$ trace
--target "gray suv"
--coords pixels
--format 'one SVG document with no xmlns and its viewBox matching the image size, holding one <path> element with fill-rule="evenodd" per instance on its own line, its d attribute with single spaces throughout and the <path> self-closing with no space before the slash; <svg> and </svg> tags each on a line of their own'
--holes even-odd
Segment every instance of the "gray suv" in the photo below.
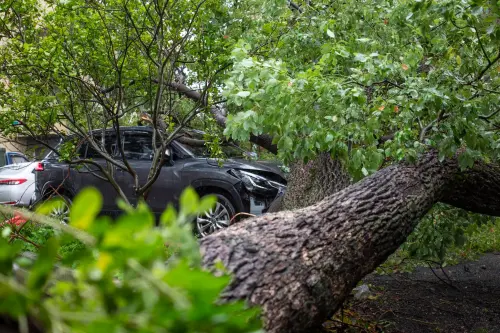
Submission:
<svg viewBox="0 0 500 333">
<path fill-rule="evenodd" d="M 210 158 L 205 147 L 199 144 L 190 144 L 190 140 L 174 140 L 170 147 L 171 154 L 170 161 L 163 166 L 160 174 L 147 196 L 147 203 L 158 217 L 170 202 L 177 205 L 181 193 L 187 186 L 192 186 L 200 195 L 215 194 L 218 199 L 216 207 L 210 211 L 197 217 L 195 224 L 195 230 L 199 236 L 204 236 L 229 225 L 234 216 L 239 213 L 259 214 L 266 211 L 271 202 L 286 190 L 286 179 L 277 164 L 268 162 L 256 162 L 248 160 L 248 153 L 236 145 L 226 145 L 222 147 L 226 158 L 221 162 Z M 54 196 L 54 189 L 69 204 L 74 196 L 84 187 L 93 186 L 100 190 L 103 195 L 103 203 L 102 214 L 114 216 L 120 214 L 116 201 L 117 193 L 110 183 L 99 177 L 99 172 L 96 166 L 74 167 L 60 161 L 56 154 L 50 153 L 36 168 L 36 186 L 34 200 L 38 202 Z M 124 151 L 128 161 L 138 174 L 141 181 L 146 180 L 152 162 L 152 128 L 145 126 L 122 127 L 120 133 Z M 129 173 L 116 168 L 115 179 L 133 205 L 136 201 L 132 178 Z M 104 159 L 88 145 L 84 143 L 79 148 L 79 156 L 105 165 Z M 117 155 L 115 130 L 109 128 L 106 132 L 105 148 L 111 155 Z M 53 216 L 64 220 L 68 219 L 69 205 L 61 205 L 53 211 Z M 92 133 L 98 139 L 103 130 Z"/>
</svg>

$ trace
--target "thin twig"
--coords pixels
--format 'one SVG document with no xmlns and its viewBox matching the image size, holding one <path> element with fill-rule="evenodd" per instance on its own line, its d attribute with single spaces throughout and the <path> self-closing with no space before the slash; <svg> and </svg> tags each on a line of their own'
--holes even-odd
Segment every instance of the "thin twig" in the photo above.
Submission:
<svg viewBox="0 0 500 333">
<path fill-rule="evenodd" d="M 474 25 L 473 28 L 475 32 L 476 36 L 478 40 L 478 42 L 482 51 L 484 55 L 487 60 L 488 64 L 491 64 L 491 60 L 489 58 L 488 54 L 487 54 L 481 41 L 481 39 L 479 35 L 478 30 Z"/>
<path fill-rule="evenodd" d="M 419 140 L 422 142 L 424 141 L 426 133 L 434 126 L 434 124 L 438 123 L 442 120 L 447 118 L 450 115 L 448 114 L 444 114 L 445 111 L 443 110 L 442 109 L 439 113 L 437 118 L 429 123 L 426 127 L 423 128 L 420 134 Z"/>
<path fill-rule="evenodd" d="M 16 238 L 28 243 L 34 246 L 35 248 L 40 249 L 42 246 L 27 238 L 23 235 L 16 232 L 16 233 L 11 234 L 11 240 L 16 239 Z"/>
<path fill-rule="evenodd" d="M 488 115 L 479 115 L 478 118 L 482 119 L 488 122 L 488 123 L 490 122 L 489 119 L 494 116 L 500 112 L 500 108 L 498 108 L 498 109 L 494 111 Z"/>
<path fill-rule="evenodd" d="M 427 263 L 432 272 L 436 277 L 437 278 L 442 282 L 447 285 L 458 291 L 460 291 L 457 287 L 452 284 L 451 283 L 444 280 L 440 277 L 437 274 L 434 270 L 429 262 Z M 445 274 L 445 276 L 449 277 Z"/>
<path fill-rule="evenodd" d="M 467 85 L 471 85 L 471 84 L 480 80 L 481 80 L 485 73 L 500 59 L 500 49 L 496 57 L 491 61 L 488 64 L 479 74 L 475 79 L 467 83 Z"/>
<path fill-rule="evenodd" d="M 231 218 L 231 219 L 229 224 L 231 225 L 234 221 L 235 218 L 239 216 L 242 216 L 255 217 L 256 215 L 248 213 L 241 212 L 236 214 Z"/>
</svg>

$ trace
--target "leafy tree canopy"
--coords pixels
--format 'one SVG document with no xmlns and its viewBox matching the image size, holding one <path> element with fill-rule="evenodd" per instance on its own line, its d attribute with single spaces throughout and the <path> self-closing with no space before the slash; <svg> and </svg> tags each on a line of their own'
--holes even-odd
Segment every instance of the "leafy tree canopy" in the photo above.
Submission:
<svg viewBox="0 0 500 333">
<path fill-rule="evenodd" d="M 348 162 L 349 170 L 358 177 L 374 172 L 386 161 L 413 158 L 429 147 L 438 148 L 443 158 L 461 149 L 460 161 L 463 167 L 470 166 L 478 157 L 496 161 L 499 155 L 498 126 L 498 88 L 500 84 L 498 10 L 496 1 L 355 1 L 302 3 L 300 12 L 288 10 L 283 3 L 282 14 L 276 21 L 262 24 L 261 35 L 268 35 L 272 42 L 265 53 L 253 54 L 251 50 L 260 42 L 249 38 L 242 39 L 232 52 L 234 64 L 231 76 L 226 82 L 226 95 L 232 106 L 244 110 L 231 117 L 226 134 L 244 140 L 252 132 L 273 134 L 283 157 L 289 160 L 314 157 L 318 151 L 329 151 L 336 157 Z"/>
<path fill-rule="evenodd" d="M 218 101 L 220 86 L 231 63 L 229 55 L 238 36 L 245 36 L 247 30 L 256 29 L 258 25 L 247 12 L 258 12 L 262 9 L 259 2 L 249 1 L 243 4 L 210 0 L 197 1 L 133 0 L 90 1 L 78 0 L 30 1 L 8 1 L 0 4 L 0 35 L 2 42 L 0 53 L 2 61 L 0 90 L 3 112 L 2 130 L 4 134 L 21 131 L 25 134 L 36 135 L 60 129 L 55 124 L 62 124 L 66 131 L 80 133 L 90 129 L 135 123 L 139 112 L 151 112 L 154 119 L 163 118 L 169 126 L 182 125 L 201 118 L 208 105 Z M 174 82 L 193 87 L 180 94 Z M 25 127 L 13 129 L 10 124 L 15 119 L 21 120 Z M 197 98 L 190 96 L 190 92 L 198 92 Z M 274 11 L 265 14 L 272 15 Z"/>
<path fill-rule="evenodd" d="M 488 1 L 366 1 L 323 2 L 251 1 L 246 2 L 188 1 L 49 1 L 46 8 L 33 1 L 2 3 L 2 29 L 6 47 L 2 47 L 3 67 L 3 108 L 13 112 L 3 114 L 11 120 L 21 114 L 35 133 L 64 118 L 68 127 L 100 127 L 111 124 L 111 118 L 118 117 L 122 123 L 130 122 L 137 110 L 157 110 L 170 122 L 169 116 L 190 115 L 201 106 L 179 101 L 179 97 L 157 82 L 182 82 L 202 91 L 203 100 L 213 103 L 221 100 L 221 90 L 227 99 L 230 115 L 225 134 L 240 140 L 247 140 L 250 134 L 268 133 L 274 136 L 282 157 L 287 160 L 312 158 L 320 151 L 328 151 L 347 162 L 351 172 L 358 178 L 375 171 L 386 161 L 414 158 L 429 146 L 438 148 L 444 158 L 462 148 L 461 165 L 466 168 L 477 158 L 498 159 L 497 108 L 499 79 L 498 14 L 497 3 Z M 109 116 L 89 118 L 84 115 L 105 108 Z"/>
<path fill-rule="evenodd" d="M 263 8 L 260 2 L 249 1 L 244 4 L 211 0 L 192 1 L 144 0 L 112 0 L 108 1 L 58 0 L 50 1 L 32 0 L 27 2 L 11 1 L 0 4 L 1 63 L 0 108 L 0 130 L 3 135 L 20 134 L 35 138 L 44 146 L 44 134 L 72 134 L 76 141 L 57 148 L 62 159 L 76 163 L 90 163 L 76 154 L 80 142 L 86 141 L 105 158 L 108 167 L 99 169 L 123 197 L 110 171 L 112 166 L 126 171 L 133 177 L 137 196 L 143 195 L 159 175 L 166 147 L 173 137 L 187 125 L 208 128 L 207 139 L 213 139 L 209 149 L 216 153 L 221 131 L 212 120 L 210 112 L 221 99 L 220 90 L 231 64 L 230 53 L 237 38 L 228 36 L 246 36 L 259 26 L 248 13 L 259 13 L 267 8 L 265 16 L 270 18 L 275 11 L 271 2 Z M 104 136 L 100 141 L 90 130 L 136 124 L 144 113 L 148 113 L 147 119 L 154 128 L 155 153 L 147 180 L 142 184 L 133 168 L 127 161 L 117 135 L 118 158 L 105 150 Z M 12 127 L 13 120 L 21 120 L 22 126 Z"/>
</svg>

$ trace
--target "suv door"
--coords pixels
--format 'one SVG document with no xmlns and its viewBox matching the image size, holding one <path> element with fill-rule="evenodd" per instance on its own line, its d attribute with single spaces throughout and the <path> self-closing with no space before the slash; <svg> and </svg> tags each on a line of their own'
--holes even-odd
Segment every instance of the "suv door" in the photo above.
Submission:
<svg viewBox="0 0 500 333">
<path fill-rule="evenodd" d="M 138 176 L 140 185 L 146 184 L 152 163 L 153 153 L 152 136 L 151 132 L 124 132 L 123 141 L 125 157 Z M 146 201 L 152 210 L 158 214 L 164 211 L 168 203 L 176 201 L 178 198 L 179 190 L 175 188 L 179 181 L 181 164 L 165 165 L 161 167 L 160 173 L 157 179 L 150 189 Z M 128 172 L 121 170 L 117 170 L 117 181 L 128 198 L 131 204 L 135 205 L 138 201 L 135 192 L 133 177 Z"/>
<path fill-rule="evenodd" d="M 85 187 L 91 186 L 97 188 L 101 193 L 103 197 L 103 205 L 102 210 L 111 213 L 118 211 L 116 201 L 118 194 L 115 189 L 98 167 L 92 164 L 85 164 L 75 170 L 78 176 L 79 181 L 77 181 L 77 191 L 79 191 Z M 107 165 L 106 160 L 95 150 L 88 143 L 84 143 L 80 150 L 80 155 L 97 163 L 106 169 Z M 112 157 L 116 147 L 116 135 L 113 133 L 105 136 L 105 149 Z M 94 136 L 96 142 L 101 142 L 101 136 Z M 111 165 L 111 171 L 116 175 L 116 168 Z"/>
</svg>

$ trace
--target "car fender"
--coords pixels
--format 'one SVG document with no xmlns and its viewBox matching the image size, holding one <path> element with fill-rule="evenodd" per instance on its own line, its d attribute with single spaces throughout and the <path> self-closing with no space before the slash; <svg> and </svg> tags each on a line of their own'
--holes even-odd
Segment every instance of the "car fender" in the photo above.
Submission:
<svg viewBox="0 0 500 333">
<path fill-rule="evenodd" d="M 36 184 L 34 183 L 36 182 L 32 182 L 26 189 L 22 195 L 21 196 L 18 202 L 18 205 L 25 207 L 27 207 L 31 204 L 31 200 L 35 191 Z"/>
<path fill-rule="evenodd" d="M 70 197 L 74 197 L 76 194 L 75 190 L 71 188 L 69 188 L 56 181 L 50 181 L 46 183 L 42 186 L 41 193 L 42 198 L 46 196 L 46 194 L 57 189 L 61 189 L 68 194 L 69 194 Z"/>
<path fill-rule="evenodd" d="M 226 180 L 216 179 L 205 178 L 201 179 L 198 179 L 192 182 L 191 185 L 195 190 L 197 190 L 203 187 L 209 187 L 218 188 L 227 192 L 231 195 L 232 198 L 229 198 L 235 206 L 236 212 L 245 212 L 247 209 L 243 203 L 242 198 L 243 192 L 243 188 L 240 186 L 241 182 L 232 183 Z"/>
</svg>

